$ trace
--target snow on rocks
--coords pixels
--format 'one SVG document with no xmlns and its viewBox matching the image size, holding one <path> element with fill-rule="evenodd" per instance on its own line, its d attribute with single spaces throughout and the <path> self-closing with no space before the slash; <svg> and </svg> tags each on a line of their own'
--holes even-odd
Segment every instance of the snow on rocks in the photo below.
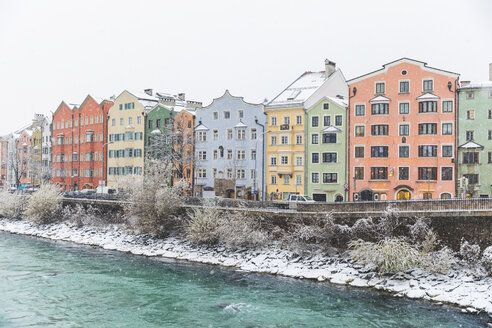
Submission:
<svg viewBox="0 0 492 328">
<path fill-rule="evenodd" d="M 431 275 L 417 268 L 398 275 L 388 276 L 378 276 L 373 268 L 360 266 L 352 263 L 339 255 L 328 256 L 318 253 L 309 258 L 302 258 L 288 251 L 274 247 L 262 250 L 232 249 L 222 246 L 198 246 L 177 238 L 155 239 L 148 235 L 137 235 L 126 232 L 123 228 L 116 225 L 101 227 L 79 227 L 67 223 L 44 225 L 39 225 L 26 221 L 0 219 L 0 231 L 34 236 L 56 240 L 60 240 L 99 247 L 109 250 L 116 250 L 137 255 L 169 258 L 230 267 L 243 271 L 275 274 L 297 278 L 310 279 L 320 281 L 329 281 L 334 284 L 356 287 L 369 287 L 390 292 L 399 297 L 430 300 L 438 304 L 449 303 L 461 306 L 464 312 L 475 313 L 484 311 L 492 315 L 492 277 L 480 278 L 461 268 L 456 269 L 447 275 Z"/>
</svg>

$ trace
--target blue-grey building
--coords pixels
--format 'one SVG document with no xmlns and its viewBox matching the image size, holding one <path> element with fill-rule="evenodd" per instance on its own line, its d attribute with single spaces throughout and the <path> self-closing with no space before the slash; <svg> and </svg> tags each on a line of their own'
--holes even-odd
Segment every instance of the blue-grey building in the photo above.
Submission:
<svg viewBox="0 0 492 328">
<path fill-rule="evenodd" d="M 254 199 L 263 199 L 266 190 L 264 178 L 265 138 L 266 131 L 265 126 L 266 117 L 264 113 L 262 104 L 253 104 L 245 102 L 242 97 L 232 96 L 227 89 L 222 97 L 214 99 L 210 105 L 196 109 L 195 146 L 195 186 L 202 189 L 202 197 L 210 197 L 217 196 L 231 198 Z"/>
</svg>

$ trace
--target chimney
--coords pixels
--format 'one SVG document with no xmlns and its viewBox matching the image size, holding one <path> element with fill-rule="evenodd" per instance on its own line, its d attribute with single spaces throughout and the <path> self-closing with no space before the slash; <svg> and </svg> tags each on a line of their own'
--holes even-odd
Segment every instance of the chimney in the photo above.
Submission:
<svg viewBox="0 0 492 328">
<path fill-rule="evenodd" d="M 470 85 L 471 81 L 461 81 L 460 83 L 461 87 L 464 87 Z"/>
<path fill-rule="evenodd" d="M 182 101 L 186 100 L 185 99 L 185 93 L 179 93 L 178 95 L 178 99 Z"/>
<path fill-rule="evenodd" d="M 144 91 L 147 95 L 152 96 L 153 96 L 153 89 L 145 89 Z"/>
<path fill-rule="evenodd" d="M 336 63 L 329 60 L 330 59 L 325 59 L 325 76 L 328 77 L 336 70 Z"/>
<path fill-rule="evenodd" d="M 492 63 L 489 63 L 489 81 L 492 81 Z"/>
</svg>

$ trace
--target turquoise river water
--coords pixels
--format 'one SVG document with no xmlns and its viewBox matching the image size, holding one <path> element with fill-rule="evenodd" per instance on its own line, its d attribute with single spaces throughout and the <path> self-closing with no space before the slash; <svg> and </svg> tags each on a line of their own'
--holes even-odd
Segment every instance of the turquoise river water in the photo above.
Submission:
<svg viewBox="0 0 492 328">
<path fill-rule="evenodd" d="M 463 314 L 456 308 L 435 305 L 425 302 L 399 299 L 372 291 L 337 287 L 328 284 L 238 272 L 218 267 L 142 257 L 67 243 L 50 241 L 0 232 L 0 327 L 250 327 L 483 327 L 488 325 L 485 317 Z"/>
</svg>

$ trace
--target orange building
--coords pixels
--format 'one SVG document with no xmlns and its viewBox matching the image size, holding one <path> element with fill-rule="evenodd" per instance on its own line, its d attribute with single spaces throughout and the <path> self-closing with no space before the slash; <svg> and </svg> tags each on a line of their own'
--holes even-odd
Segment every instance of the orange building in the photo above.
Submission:
<svg viewBox="0 0 492 328">
<path fill-rule="evenodd" d="M 32 130 L 25 129 L 20 132 L 20 135 L 17 141 L 17 152 L 16 150 L 17 157 L 14 161 L 16 167 L 13 171 L 17 171 L 16 173 L 18 181 L 18 186 L 31 187 L 32 185 L 31 167 L 32 165 L 31 157 L 32 147 Z"/>
<path fill-rule="evenodd" d="M 72 159 L 72 155 L 74 151 L 73 144 L 73 122 L 74 116 L 72 110 L 63 100 L 53 115 L 52 126 L 52 167 L 53 171 L 52 178 L 52 183 L 58 185 L 62 191 L 66 191 L 73 190 L 73 185 L 77 178 L 78 172 L 73 170 Z M 74 107 L 74 111 L 76 111 L 77 107 Z"/>
<path fill-rule="evenodd" d="M 352 200 L 374 200 L 450 198 L 456 195 L 455 183 L 456 167 L 456 92 L 459 74 L 439 69 L 428 67 L 426 63 L 406 58 L 402 58 L 384 65 L 382 69 L 349 80 L 349 139 L 348 143 L 349 173 L 352 179 L 350 194 Z"/>
<path fill-rule="evenodd" d="M 195 116 L 194 111 L 186 109 L 182 109 L 174 118 L 173 147 L 174 152 L 173 157 L 173 185 L 182 179 L 184 179 L 187 183 L 185 191 L 187 196 L 192 196 L 192 194 L 194 183 L 193 179 L 194 175 L 194 138 Z"/>
</svg>

